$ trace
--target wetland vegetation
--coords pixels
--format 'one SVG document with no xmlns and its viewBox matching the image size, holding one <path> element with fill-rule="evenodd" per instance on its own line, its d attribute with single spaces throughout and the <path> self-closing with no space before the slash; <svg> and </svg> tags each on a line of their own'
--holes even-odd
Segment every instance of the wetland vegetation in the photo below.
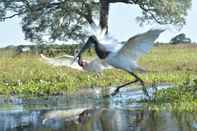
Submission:
<svg viewBox="0 0 197 131">
<path fill-rule="evenodd" d="M 83 88 L 91 88 L 96 87 L 107 88 L 114 87 L 124 82 L 128 81 L 133 78 L 125 72 L 119 70 L 113 69 L 105 71 L 102 75 L 97 75 L 93 73 L 79 71 L 64 67 L 53 67 L 48 65 L 41 61 L 39 56 L 34 55 L 30 54 L 24 54 L 13 57 L 8 55 L 8 52 L 7 55 L 1 55 L 0 58 L 0 95 L 15 95 L 28 97 L 33 96 L 63 95 L 67 92 L 74 92 L 79 90 Z M 166 104 L 171 106 L 167 108 L 167 109 L 178 110 L 186 110 L 195 111 L 197 107 L 197 53 L 196 55 L 197 45 L 161 45 L 155 46 L 149 54 L 143 57 L 140 61 L 140 65 L 145 68 L 148 72 L 138 74 L 146 83 L 146 85 L 152 86 L 161 84 L 165 83 L 173 85 L 174 88 L 158 91 L 155 96 L 153 100 L 148 103 L 152 108 L 157 109 L 158 105 L 166 110 Z M 4 52 L 1 50 L 1 54 Z M 6 51 L 3 53 L 6 54 Z M 83 56 L 86 57 L 87 55 Z"/>
</svg>

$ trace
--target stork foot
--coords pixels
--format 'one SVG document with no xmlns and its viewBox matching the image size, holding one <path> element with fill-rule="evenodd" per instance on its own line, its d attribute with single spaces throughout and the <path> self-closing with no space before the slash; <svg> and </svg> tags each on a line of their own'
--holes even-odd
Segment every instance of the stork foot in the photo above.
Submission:
<svg viewBox="0 0 197 131">
<path fill-rule="evenodd" d="M 142 86 L 142 89 L 144 93 L 148 98 L 148 99 L 152 99 L 151 98 L 146 88 L 143 80 L 135 74 L 133 72 L 129 72 L 131 75 L 135 77 L 137 81 L 139 81 Z"/>
<path fill-rule="evenodd" d="M 138 80 L 142 86 L 142 89 L 144 93 L 148 98 L 148 99 L 152 99 L 151 98 L 146 88 L 143 80 L 140 79 Z"/>
</svg>

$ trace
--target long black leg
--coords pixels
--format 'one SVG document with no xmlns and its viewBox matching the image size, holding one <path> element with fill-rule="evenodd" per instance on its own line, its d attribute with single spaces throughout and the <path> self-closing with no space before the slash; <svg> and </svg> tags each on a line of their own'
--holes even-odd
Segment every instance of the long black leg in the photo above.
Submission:
<svg viewBox="0 0 197 131">
<path fill-rule="evenodd" d="M 117 94 L 121 88 L 133 83 L 137 82 L 139 80 L 136 79 L 132 81 L 131 81 L 117 87 L 115 91 L 111 94 L 113 96 Z"/>
<path fill-rule="evenodd" d="M 113 96 L 117 94 L 121 88 L 131 84 L 139 81 L 143 88 L 142 88 L 145 95 L 150 98 L 149 94 L 148 93 L 148 92 L 145 87 L 144 82 L 142 79 L 132 72 L 129 72 L 129 74 L 131 74 L 134 78 L 135 76 L 135 80 L 128 82 L 122 85 L 117 87 L 115 91 L 111 94 Z"/>
<path fill-rule="evenodd" d="M 143 80 L 135 74 L 133 72 L 129 72 L 131 75 L 135 77 L 137 81 L 139 81 L 142 86 L 142 89 L 145 95 L 149 98 L 150 98 L 149 94 L 146 88 Z"/>
</svg>

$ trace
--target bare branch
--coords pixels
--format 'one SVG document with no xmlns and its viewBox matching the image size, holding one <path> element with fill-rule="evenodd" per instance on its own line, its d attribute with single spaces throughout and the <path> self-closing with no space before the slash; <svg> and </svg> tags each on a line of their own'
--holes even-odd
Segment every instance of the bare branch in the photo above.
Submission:
<svg viewBox="0 0 197 131">
<path fill-rule="evenodd" d="M 117 3 L 118 2 L 126 3 L 126 4 L 133 4 L 134 3 L 133 1 L 135 0 L 108 0 L 109 3 Z M 136 1 L 136 0 L 135 1 Z"/>
<path fill-rule="evenodd" d="M 109 0 L 110 3 L 115 3 L 120 2 L 128 4 L 134 4 L 139 5 L 139 7 L 153 18 L 157 23 L 162 24 L 166 24 L 166 23 L 159 21 L 156 17 L 151 11 L 153 11 L 153 9 L 148 9 L 144 7 L 142 3 L 140 3 L 140 0 Z"/>
<path fill-rule="evenodd" d="M 151 11 L 153 9 L 149 9 L 151 10 L 145 8 L 143 5 L 139 5 L 139 6 L 142 10 L 146 12 L 159 24 L 166 24 L 166 23 L 159 21 Z"/>
<path fill-rule="evenodd" d="M 18 16 L 25 13 L 29 10 L 30 11 L 35 10 L 33 11 L 38 11 L 43 9 L 43 7 L 39 7 L 39 6 L 36 8 L 32 9 L 32 8 L 29 3 L 29 1 L 25 0 L 19 0 L 24 3 L 26 7 L 26 10 L 13 14 L 9 16 L 1 17 L 0 19 L 1 21 L 5 21 L 6 19 L 10 19 L 16 16 Z M 56 6 L 58 7 L 61 3 L 59 2 L 53 2 L 55 3 L 50 3 L 44 8 L 52 8 Z"/>
<path fill-rule="evenodd" d="M 5 21 L 6 19 L 10 19 L 16 17 L 14 16 L 18 16 L 24 13 L 22 12 L 23 13 L 19 12 L 21 13 L 16 13 L 9 16 L 7 16 L 0 18 L 1 21 Z"/>
</svg>

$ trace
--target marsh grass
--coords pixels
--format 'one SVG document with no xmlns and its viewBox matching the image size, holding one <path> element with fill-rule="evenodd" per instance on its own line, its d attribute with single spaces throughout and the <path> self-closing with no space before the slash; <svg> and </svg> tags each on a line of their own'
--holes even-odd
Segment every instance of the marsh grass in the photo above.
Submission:
<svg viewBox="0 0 197 131">
<path fill-rule="evenodd" d="M 93 73 L 83 72 L 64 67 L 53 67 L 44 63 L 40 60 L 39 56 L 27 55 L 21 55 L 14 57 L 10 55 L 0 55 L 0 95 L 21 95 L 34 96 L 55 95 L 59 95 L 69 91 L 69 92 L 76 91 L 82 88 L 93 87 L 104 87 L 115 86 L 127 81 L 131 80 L 132 78 L 129 74 L 123 71 L 113 69 L 111 70 L 104 71 L 103 74 L 99 76 Z M 142 58 L 139 62 L 141 66 L 145 68 L 148 71 L 145 73 L 137 73 L 145 81 L 147 85 L 165 83 L 169 83 L 177 86 L 176 88 L 162 91 L 157 94 L 155 99 L 156 101 L 152 102 L 154 106 L 159 104 L 160 106 L 164 103 L 172 103 L 180 105 L 184 103 L 180 103 L 182 102 L 191 104 L 195 103 L 194 106 L 197 102 L 196 97 L 192 97 L 196 94 L 187 90 L 183 91 L 180 87 L 183 86 L 189 88 L 188 85 L 184 84 L 197 79 L 197 52 L 196 54 L 197 46 L 195 45 L 184 45 L 180 46 L 172 45 L 161 45 L 154 47 L 152 51 L 147 55 Z M 191 87 L 196 89 L 197 85 L 193 84 L 195 85 Z M 95 55 L 87 58 L 89 59 Z"/>
<path fill-rule="evenodd" d="M 197 112 L 197 79 L 191 80 L 188 79 L 181 84 L 175 86 L 175 87 L 163 90 L 156 92 L 155 96 L 152 101 L 150 101 L 147 103 L 146 104 L 149 108 L 160 111 L 170 111 L 181 112 L 185 111 L 190 112 Z"/>
</svg>

